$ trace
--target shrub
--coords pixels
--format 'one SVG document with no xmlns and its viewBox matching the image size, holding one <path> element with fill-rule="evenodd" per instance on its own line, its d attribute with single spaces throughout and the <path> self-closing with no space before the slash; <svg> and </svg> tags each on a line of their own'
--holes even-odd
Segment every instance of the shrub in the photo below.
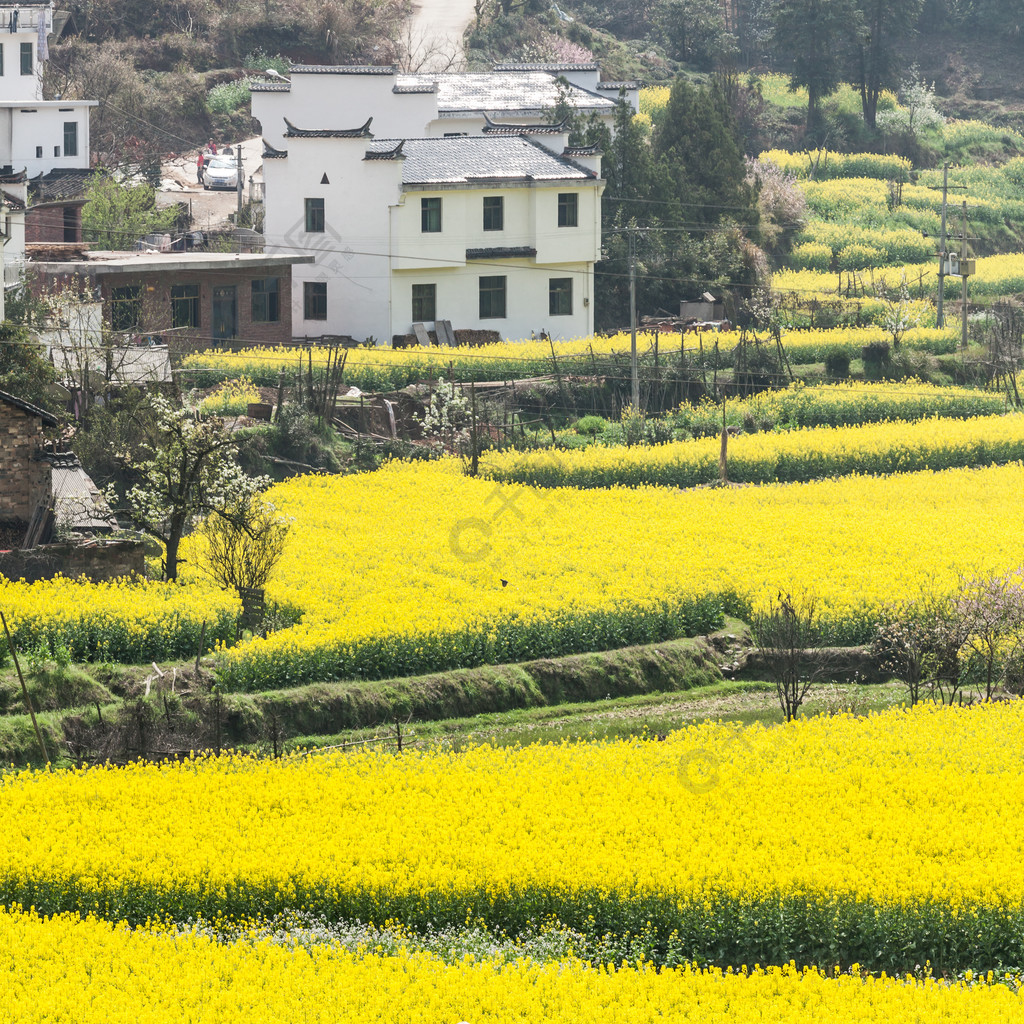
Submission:
<svg viewBox="0 0 1024 1024">
<path fill-rule="evenodd" d="M 822 272 L 830 271 L 833 254 L 831 247 L 820 242 L 803 242 L 793 248 L 791 261 L 793 266 L 799 269 L 807 269 Z"/>
<path fill-rule="evenodd" d="M 251 94 L 248 84 L 244 81 L 239 80 L 220 84 L 211 89 L 207 96 L 207 107 L 212 113 L 229 114 L 243 107 L 249 102 Z"/>
<path fill-rule="evenodd" d="M 581 418 L 575 425 L 576 434 L 595 436 L 604 432 L 608 422 L 602 417 L 595 415 L 589 415 Z"/>
<path fill-rule="evenodd" d="M 889 368 L 891 361 L 891 350 L 889 342 L 879 341 L 870 343 L 862 348 L 862 356 L 864 363 L 865 376 L 876 379 L 881 377 Z"/>
<path fill-rule="evenodd" d="M 885 261 L 883 253 L 875 247 L 861 244 L 851 244 L 844 247 L 838 254 L 838 261 L 839 269 L 849 271 L 880 267 Z"/>
<path fill-rule="evenodd" d="M 829 350 L 825 357 L 825 368 L 827 376 L 833 379 L 845 379 L 849 377 L 851 357 L 848 350 L 837 347 Z"/>
</svg>

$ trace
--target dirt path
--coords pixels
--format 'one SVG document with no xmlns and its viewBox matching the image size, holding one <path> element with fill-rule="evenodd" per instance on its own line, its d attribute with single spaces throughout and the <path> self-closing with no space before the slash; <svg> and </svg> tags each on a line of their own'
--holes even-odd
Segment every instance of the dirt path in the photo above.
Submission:
<svg viewBox="0 0 1024 1024">
<path fill-rule="evenodd" d="M 464 60 L 462 44 L 463 33 L 475 16 L 475 0 L 417 0 L 409 24 L 408 48 L 410 52 L 410 66 L 412 70 L 431 71 L 449 70 L 454 65 L 461 66 Z"/>
<path fill-rule="evenodd" d="M 162 165 L 162 186 L 157 195 L 157 205 L 164 206 L 184 201 L 190 204 L 194 229 L 202 231 L 222 230 L 231 226 L 227 216 L 237 210 L 237 194 L 233 191 L 205 191 L 196 179 L 196 163 L 197 151 L 193 150 Z M 262 183 L 262 141 L 258 136 L 241 142 L 218 142 L 221 149 L 224 145 L 241 146 L 245 181 L 243 199 L 248 200 L 250 175 L 255 183 Z"/>
</svg>

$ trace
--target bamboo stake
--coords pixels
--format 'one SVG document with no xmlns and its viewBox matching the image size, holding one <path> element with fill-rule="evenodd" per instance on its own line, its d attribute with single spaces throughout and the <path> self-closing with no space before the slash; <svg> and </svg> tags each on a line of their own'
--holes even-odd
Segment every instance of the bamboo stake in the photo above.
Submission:
<svg viewBox="0 0 1024 1024">
<path fill-rule="evenodd" d="M 4 614 L 0 611 L 0 618 L 6 635 L 8 647 L 12 655 L 22 690 L 24 702 L 31 719 L 39 747 L 41 751 L 44 764 L 49 764 L 49 760 L 45 745 L 38 724 L 35 713 L 30 701 L 25 681 L 12 637 Z"/>
</svg>

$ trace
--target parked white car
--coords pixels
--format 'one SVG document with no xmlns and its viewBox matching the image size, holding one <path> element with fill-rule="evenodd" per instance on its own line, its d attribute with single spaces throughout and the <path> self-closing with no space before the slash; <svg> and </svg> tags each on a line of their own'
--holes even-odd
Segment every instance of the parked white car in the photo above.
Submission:
<svg viewBox="0 0 1024 1024">
<path fill-rule="evenodd" d="M 225 189 L 236 190 L 238 185 L 238 173 L 237 158 L 233 156 L 215 156 L 205 165 L 203 185 L 204 189 Z"/>
</svg>

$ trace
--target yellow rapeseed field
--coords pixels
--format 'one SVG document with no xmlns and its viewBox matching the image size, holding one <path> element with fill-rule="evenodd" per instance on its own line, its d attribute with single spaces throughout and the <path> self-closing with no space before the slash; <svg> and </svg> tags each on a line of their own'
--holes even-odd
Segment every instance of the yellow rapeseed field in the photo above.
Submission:
<svg viewBox="0 0 1024 1024">
<path fill-rule="evenodd" d="M 23 1024 L 132 1022 L 136 1024 L 220 1024 L 243 1020 L 258 1024 L 336 1024 L 343 1021 L 401 1020 L 407 1024 L 445 1024 L 523 1020 L 556 1024 L 652 1024 L 666 1020 L 718 1024 L 768 1020 L 781 1024 L 907 1024 L 943 1021 L 952 1024 L 1013 1024 L 1024 1011 L 1018 985 L 844 976 L 833 979 L 818 971 L 785 966 L 736 973 L 685 968 L 658 971 L 650 964 L 622 965 L 616 970 L 575 961 L 541 964 L 529 961 L 498 963 L 468 959 L 450 966 L 430 955 L 361 956 L 322 946 L 293 950 L 279 944 L 223 944 L 194 933 L 156 934 L 68 916 L 42 921 L 33 916 L 0 910 L 0 967 L 6 979 L 0 994 L 0 1017 Z"/>
<path fill-rule="evenodd" d="M 784 591 L 817 596 L 825 628 L 839 640 L 869 640 L 877 611 L 885 601 L 914 598 L 926 587 L 952 592 L 959 573 L 1003 573 L 1020 567 L 1024 466 L 1012 466 L 719 490 L 674 492 L 663 489 L 541 490 L 464 477 L 458 462 L 391 464 L 370 477 L 302 477 L 273 488 L 270 499 L 294 521 L 294 535 L 268 591 L 272 599 L 306 610 L 301 624 L 225 651 L 225 677 L 232 686 L 259 689 L 334 677 L 402 675 L 451 667 L 650 642 L 707 625 L 720 603 L 743 613 Z"/>
<path fill-rule="evenodd" d="M 953 709 L 925 704 L 868 717 L 818 717 L 775 729 L 706 724 L 674 733 L 667 740 L 474 749 L 461 753 L 332 753 L 280 762 L 231 757 L 119 768 L 9 774 L 0 784 L 0 903 L 129 919 L 262 916 L 294 908 L 336 919 L 450 926 L 475 921 L 512 934 L 551 919 L 585 932 L 672 934 L 683 953 L 725 964 L 780 962 L 796 954 L 804 963 L 872 963 L 876 969 L 932 961 L 939 967 L 1021 963 L 1024 943 L 1018 921 L 1024 902 L 1019 846 L 1024 827 L 1024 702 Z"/>
<path fill-rule="evenodd" d="M 207 646 L 233 639 L 241 602 L 236 597 L 201 579 L 187 587 L 130 578 L 101 583 L 61 578 L 28 584 L 0 578 L 0 608 L 6 615 L 16 643 L 24 651 L 44 642 L 52 649 L 63 646 L 74 660 L 113 660 L 144 663 L 151 660 L 195 656 L 205 619 Z M 0 639 L 0 652 L 6 644 Z"/>
<path fill-rule="evenodd" d="M 525 340 L 481 346 L 352 349 L 346 354 L 344 381 L 365 391 L 389 390 L 441 377 L 463 380 L 509 380 L 553 373 L 552 347 L 548 342 Z M 212 350 L 188 356 L 182 361 L 194 384 L 208 387 L 227 379 L 243 377 L 260 386 L 275 386 L 283 370 L 289 383 L 308 368 L 310 355 L 314 371 L 325 368 L 329 350 L 262 347 L 232 352 Z M 615 363 L 612 357 L 628 355 L 632 343 L 628 333 L 557 341 L 553 347 L 560 372 L 582 374 L 624 372 L 625 362 Z M 856 359 L 862 346 L 891 338 L 878 326 L 783 332 L 783 342 L 792 362 L 802 364 L 823 360 L 827 352 L 841 347 Z M 700 335 L 663 332 L 658 335 L 659 356 L 667 364 L 684 346 L 689 358 L 699 358 L 703 347 L 704 359 L 713 364 L 716 343 L 725 366 L 740 339 L 740 332 L 707 332 Z M 958 330 L 921 327 L 906 332 L 904 345 L 938 354 L 953 351 L 960 340 Z M 776 276 L 777 290 L 836 290 L 837 276 L 804 271 L 805 279 L 788 272 Z M 656 335 L 642 331 L 638 337 L 638 351 L 651 362 Z"/>
<path fill-rule="evenodd" d="M 1024 415 L 974 417 L 967 420 L 934 417 L 911 423 L 897 421 L 846 427 L 822 427 L 773 433 L 741 434 L 728 441 L 727 476 L 733 482 L 800 481 L 851 473 L 880 474 L 1024 460 Z M 596 445 L 574 450 L 486 453 L 480 466 L 484 475 L 494 480 L 546 487 L 672 486 L 689 487 L 719 479 L 720 440 L 712 437 L 651 446 L 615 447 Z"/>
</svg>

